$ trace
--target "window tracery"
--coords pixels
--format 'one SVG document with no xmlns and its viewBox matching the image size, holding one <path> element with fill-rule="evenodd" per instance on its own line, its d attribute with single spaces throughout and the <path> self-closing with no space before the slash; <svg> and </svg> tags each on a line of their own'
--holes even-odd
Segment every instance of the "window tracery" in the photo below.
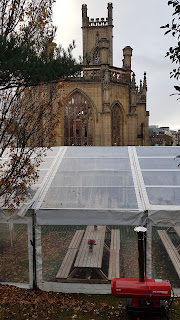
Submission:
<svg viewBox="0 0 180 320">
<path fill-rule="evenodd" d="M 64 115 L 64 145 L 71 146 L 71 145 L 78 146 L 84 146 L 88 145 L 90 146 L 94 144 L 94 123 L 93 110 L 90 101 L 84 97 L 81 93 L 77 92 L 72 95 L 69 103 L 66 107 Z"/>
<path fill-rule="evenodd" d="M 111 119 L 111 123 L 112 139 L 112 145 L 116 145 L 118 146 L 123 145 L 123 117 L 119 104 L 116 103 L 112 109 Z"/>
</svg>

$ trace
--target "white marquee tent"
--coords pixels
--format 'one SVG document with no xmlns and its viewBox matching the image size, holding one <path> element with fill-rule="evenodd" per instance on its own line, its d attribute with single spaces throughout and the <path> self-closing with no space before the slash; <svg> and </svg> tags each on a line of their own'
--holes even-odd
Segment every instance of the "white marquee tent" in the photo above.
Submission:
<svg viewBox="0 0 180 320">
<path fill-rule="evenodd" d="M 27 212 L 35 212 L 36 218 L 36 233 L 43 226 L 52 225 L 66 225 L 70 226 L 77 225 L 92 225 L 135 226 L 140 225 L 147 226 L 147 236 L 149 240 L 147 247 L 148 275 L 151 276 L 151 230 L 153 226 L 168 227 L 180 227 L 180 147 L 73 147 L 55 147 L 48 151 L 46 156 L 39 169 L 39 179 L 35 185 L 31 188 L 31 198 L 18 209 L 16 211 L 16 216 L 22 219 L 27 216 Z M 1 221 L 7 221 L 9 218 L 4 208 L 1 212 Z M 38 267 L 42 269 L 41 262 Z"/>
</svg>

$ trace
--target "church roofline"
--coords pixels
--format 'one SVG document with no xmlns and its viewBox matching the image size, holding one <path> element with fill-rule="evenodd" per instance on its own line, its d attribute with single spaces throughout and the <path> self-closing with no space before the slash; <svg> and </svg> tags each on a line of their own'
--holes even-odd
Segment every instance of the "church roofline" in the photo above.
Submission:
<svg viewBox="0 0 180 320">
<path fill-rule="evenodd" d="M 82 28 L 95 27 L 110 27 L 108 26 L 114 27 L 113 22 L 112 14 L 113 10 L 113 5 L 112 3 L 108 3 L 107 10 L 108 8 L 108 17 L 106 18 L 91 18 L 90 20 L 87 14 L 87 4 L 82 4 Z"/>
</svg>

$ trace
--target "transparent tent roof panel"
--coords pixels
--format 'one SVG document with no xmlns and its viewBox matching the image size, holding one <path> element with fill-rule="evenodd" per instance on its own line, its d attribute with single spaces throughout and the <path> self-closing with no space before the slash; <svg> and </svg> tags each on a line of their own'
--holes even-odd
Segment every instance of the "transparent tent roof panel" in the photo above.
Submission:
<svg viewBox="0 0 180 320">
<path fill-rule="evenodd" d="M 180 166 L 179 168 L 180 160 L 180 146 L 177 147 L 136 147 L 136 150 L 141 171 L 144 182 L 144 184 L 149 200 L 150 205 L 167 206 L 167 210 L 169 206 L 180 206 Z"/>
<path fill-rule="evenodd" d="M 94 158 L 92 157 L 99 158 L 129 158 L 128 149 L 128 147 L 109 147 L 111 148 L 105 147 L 68 147 L 65 153 L 64 158 L 70 157 L 75 158 L 85 158 Z"/>
<path fill-rule="evenodd" d="M 41 205 L 41 209 L 46 208 L 69 208 L 80 209 L 84 208 L 91 209 L 133 209 L 137 210 L 138 206 L 136 196 L 129 157 L 128 148 L 123 146 L 119 148 L 115 147 L 110 148 L 106 147 L 68 147 L 65 152 L 63 157 L 60 162 L 59 166 L 49 187 L 45 197 Z"/>
<path fill-rule="evenodd" d="M 159 186 L 180 186 L 180 171 L 142 171 L 144 182 L 146 186 L 150 185 Z"/>
<path fill-rule="evenodd" d="M 159 147 L 136 147 L 137 156 L 140 157 L 175 157 L 179 155 L 180 155 L 180 147 L 163 147 L 157 146 Z"/>
<path fill-rule="evenodd" d="M 70 208 L 79 209 L 77 208 L 91 209 L 95 208 L 96 209 L 138 209 L 135 191 L 132 187 L 125 188 L 121 187 L 50 187 L 46 196 L 40 208 Z"/>
<path fill-rule="evenodd" d="M 66 186 L 64 187 L 73 186 L 93 186 L 127 186 L 132 186 L 134 185 L 131 171 L 105 171 L 107 170 L 96 171 L 90 170 L 92 171 L 62 171 L 58 170 L 53 180 L 52 186 L 56 187 L 61 186 L 61 187 Z"/>
<path fill-rule="evenodd" d="M 47 157 L 44 159 L 46 160 L 41 162 L 39 167 L 37 168 L 40 170 L 45 169 L 49 169 L 51 166 L 53 162 L 54 158 L 55 157 Z"/>
<path fill-rule="evenodd" d="M 147 187 L 146 189 L 149 199 L 150 204 L 153 205 L 162 205 L 180 206 L 180 188 L 174 188 L 170 187 L 165 188 L 159 187 Z"/>
<path fill-rule="evenodd" d="M 180 162 L 180 159 L 178 158 L 174 159 L 173 157 L 171 158 L 139 158 L 138 161 L 139 159 L 140 168 L 143 169 L 158 169 L 162 170 L 163 169 L 167 169 L 180 170 L 180 169 L 178 166 Z"/>
<path fill-rule="evenodd" d="M 117 170 L 130 170 L 130 163 L 129 159 L 107 158 L 101 159 L 103 158 L 79 158 L 73 157 L 75 158 L 63 158 L 59 168 L 58 170 L 63 171 L 80 171 L 101 170 L 112 170 L 116 171 Z"/>
</svg>

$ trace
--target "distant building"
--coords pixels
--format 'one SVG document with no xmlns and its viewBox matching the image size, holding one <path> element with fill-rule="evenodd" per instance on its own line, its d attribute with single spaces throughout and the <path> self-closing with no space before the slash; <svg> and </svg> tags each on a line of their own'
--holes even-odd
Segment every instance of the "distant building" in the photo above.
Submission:
<svg viewBox="0 0 180 320">
<path fill-rule="evenodd" d="M 170 127 L 160 127 L 159 130 L 163 132 L 169 132 L 170 131 Z"/>
<path fill-rule="evenodd" d="M 180 130 L 178 130 L 177 135 L 177 145 L 180 146 Z"/>
<path fill-rule="evenodd" d="M 146 109 L 146 95 L 147 91 L 146 74 L 144 72 L 144 77 L 139 86 L 136 85 L 135 75 L 132 71 L 131 67 L 132 47 L 126 46 L 123 50 L 123 66 L 119 68 L 113 66 L 113 7 L 112 3 L 108 3 L 108 16 L 106 19 L 102 18 L 90 19 L 87 14 L 87 4 L 82 4 L 82 22 L 83 44 L 83 70 L 75 76 L 68 79 L 68 85 L 66 90 L 69 97 L 69 101 L 62 113 L 59 134 L 57 141 L 57 145 L 72 145 L 76 146 L 81 145 L 104 146 L 119 145 L 117 146 L 130 145 L 149 145 L 148 125 L 149 121 L 149 113 Z"/>
<path fill-rule="evenodd" d="M 151 145 L 154 146 L 172 146 L 173 144 L 173 138 L 171 136 L 167 135 L 162 132 L 158 133 L 153 132 L 152 136 L 151 137 Z"/>
<path fill-rule="evenodd" d="M 151 143 L 152 146 L 158 145 L 161 146 L 173 146 L 180 145 L 180 129 L 178 132 L 174 130 L 170 130 L 170 128 L 168 127 L 159 127 L 156 125 L 150 125 L 149 128 L 149 136 Z"/>
</svg>

